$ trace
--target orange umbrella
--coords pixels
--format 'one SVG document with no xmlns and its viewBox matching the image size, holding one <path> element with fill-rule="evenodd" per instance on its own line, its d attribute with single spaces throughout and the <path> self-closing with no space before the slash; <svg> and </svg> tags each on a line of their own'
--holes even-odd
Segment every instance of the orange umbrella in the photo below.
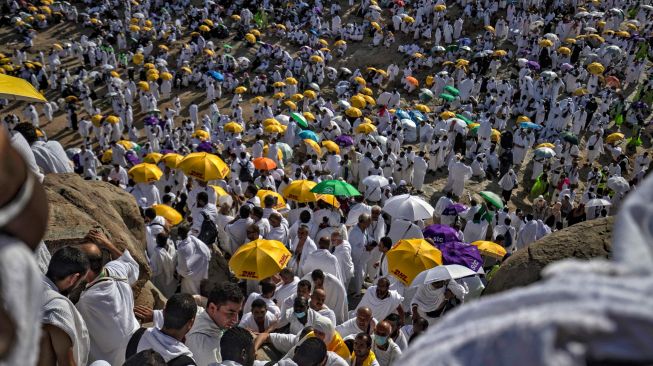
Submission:
<svg viewBox="0 0 653 366">
<path fill-rule="evenodd" d="M 406 76 L 406 81 L 412 85 L 417 86 L 419 85 L 419 82 L 415 77 L 409 76 L 407 78 Z"/>
<path fill-rule="evenodd" d="M 256 169 L 261 170 L 271 170 L 276 169 L 277 165 L 276 164 L 273 160 L 266 157 L 258 157 L 253 160 L 253 163 Z"/>
</svg>

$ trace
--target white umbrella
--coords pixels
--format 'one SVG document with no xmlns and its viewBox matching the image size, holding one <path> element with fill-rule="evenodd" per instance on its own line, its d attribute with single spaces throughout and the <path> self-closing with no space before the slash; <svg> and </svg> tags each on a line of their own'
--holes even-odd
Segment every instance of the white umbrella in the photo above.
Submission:
<svg viewBox="0 0 653 366">
<path fill-rule="evenodd" d="M 387 186 L 389 183 L 388 179 L 382 176 L 378 175 L 371 175 L 363 179 L 362 183 L 369 187 L 374 188 Z"/>
<path fill-rule="evenodd" d="M 423 271 L 417 275 L 411 284 L 411 287 L 416 287 L 423 284 L 428 284 L 441 281 L 453 280 L 478 274 L 470 269 L 464 266 L 456 264 L 451 264 L 449 265 L 442 265 Z"/>
<path fill-rule="evenodd" d="M 603 199 L 595 198 L 588 201 L 585 205 L 585 207 L 594 207 L 607 206 L 611 206 L 611 202 L 605 199 Z"/>
<path fill-rule="evenodd" d="M 399 218 L 411 221 L 429 219 L 433 217 L 434 208 L 427 202 L 417 196 L 412 196 L 408 194 L 395 196 L 387 200 L 383 208 L 383 210 L 394 218 Z"/>
<path fill-rule="evenodd" d="M 110 70 L 108 71 L 114 70 L 114 66 L 109 64 L 105 64 L 101 67 L 105 70 Z"/>
<path fill-rule="evenodd" d="M 630 189 L 630 185 L 626 179 L 620 176 L 615 176 L 608 179 L 607 184 L 608 187 L 613 190 L 620 193 L 629 191 Z"/>
<path fill-rule="evenodd" d="M 145 17 L 145 15 L 139 12 L 133 14 L 133 18 L 140 19 L 144 19 Z"/>
<path fill-rule="evenodd" d="M 388 105 L 392 97 L 392 94 L 388 92 L 383 92 L 377 99 L 377 104 L 382 105 Z"/>
</svg>

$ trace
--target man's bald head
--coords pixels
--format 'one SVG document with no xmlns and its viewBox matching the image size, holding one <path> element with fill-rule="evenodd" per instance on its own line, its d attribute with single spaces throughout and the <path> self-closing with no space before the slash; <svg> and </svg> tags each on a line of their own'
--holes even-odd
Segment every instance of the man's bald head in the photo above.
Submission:
<svg viewBox="0 0 653 366">
<path fill-rule="evenodd" d="M 373 318 L 371 309 L 368 307 L 359 307 L 356 312 L 356 324 L 360 330 L 370 333 L 371 329 L 370 328 Z"/>
<path fill-rule="evenodd" d="M 97 276 L 101 272 L 104 265 L 103 254 L 99 246 L 94 243 L 90 242 L 84 242 L 75 246 L 82 251 L 88 257 L 90 264 L 90 271 Z"/>
<path fill-rule="evenodd" d="M 376 334 L 380 336 L 388 336 L 390 335 L 392 331 L 392 327 L 390 323 L 389 322 L 384 320 L 384 321 L 379 322 L 376 326 L 375 330 L 375 334 Z"/>
</svg>

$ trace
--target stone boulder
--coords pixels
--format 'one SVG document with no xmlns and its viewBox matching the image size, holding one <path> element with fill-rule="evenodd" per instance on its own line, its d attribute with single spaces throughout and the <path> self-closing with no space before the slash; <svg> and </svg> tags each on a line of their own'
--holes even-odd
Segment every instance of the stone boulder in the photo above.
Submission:
<svg viewBox="0 0 653 366">
<path fill-rule="evenodd" d="M 62 246 L 81 242 L 90 229 L 97 228 L 102 229 L 120 250 L 128 249 L 140 266 L 139 281 L 133 286 L 135 299 L 140 295 L 141 290 L 150 277 L 151 273 L 145 254 L 145 227 L 134 197 L 123 190 L 106 182 L 85 180 L 76 174 L 48 174 L 43 183 L 48 197 L 49 205 L 49 220 L 48 227 L 44 240 L 48 248 L 51 252 Z"/>
<path fill-rule="evenodd" d="M 611 257 L 612 229 L 614 222 L 614 217 L 610 217 L 583 222 L 554 233 L 533 243 L 528 247 L 514 253 L 502 266 L 488 284 L 483 295 L 498 293 L 512 288 L 526 286 L 541 279 L 541 271 L 547 264 L 567 258 L 587 259 Z"/>
</svg>

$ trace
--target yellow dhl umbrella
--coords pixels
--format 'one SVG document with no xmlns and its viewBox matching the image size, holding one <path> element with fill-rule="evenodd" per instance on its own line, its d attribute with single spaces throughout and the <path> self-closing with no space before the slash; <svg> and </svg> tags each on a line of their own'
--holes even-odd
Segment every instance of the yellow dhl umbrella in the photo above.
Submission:
<svg viewBox="0 0 653 366">
<path fill-rule="evenodd" d="M 545 147 L 553 149 L 555 148 L 555 145 L 552 143 L 551 143 L 545 142 L 547 143 L 542 143 L 536 146 L 535 149 L 539 149 L 540 148 Z"/>
<path fill-rule="evenodd" d="M 226 191 L 221 186 L 215 185 L 211 185 L 208 187 L 211 187 L 215 192 L 217 197 L 225 196 L 229 196 L 229 193 Z"/>
<path fill-rule="evenodd" d="M 340 148 L 334 141 L 328 140 L 323 140 L 322 142 L 322 146 L 326 148 L 328 152 L 333 152 L 337 154 L 341 153 L 340 152 Z"/>
<path fill-rule="evenodd" d="M 416 276 L 421 272 L 442 264 L 442 253 L 425 239 L 404 239 L 397 242 L 387 253 L 388 269 L 389 273 L 401 281 L 404 285 L 410 285 Z"/>
<path fill-rule="evenodd" d="M 283 99 L 285 97 L 285 93 L 281 92 L 279 92 L 275 93 L 272 97 L 274 99 Z"/>
<path fill-rule="evenodd" d="M 407 23 L 414 23 L 415 21 L 415 19 L 413 17 L 407 16 L 403 18 L 403 21 Z"/>
<path fill-rule="evenodd" d="M 369 134 L 375 131 L 376 131 L 376 126 L 370 123 L 362 123 L 356 128 L 356 132 L 358 133 Z"/>
<path fill-rule="evenodd" d="M 522 115 L 517 118 L 517 123 L 528 122 L 530 121 L 530 118 L 526 116 Z"/>
<path fill-rule="evenodd" d="M 261 96 L 256 96 L 249 101 L 254 104 L 262 103 L 264 100 L 265 99 Z"/>
<path fill-rule="evenodd" d="M 17 100 L 31 102 L 47 102 L 44 96 L 39 93 L 32 85 L 32 84 L 23 79 L 2 74 L 0 74 L 0 98 L 11 100 Z"/>
<path fill-rule="evenodd" d="M 557 50 L 558 53 L 565 55 L 570 55 L 571 53 L 571 49 L 563 46 L 564 47 L 559 47 Z"/>
<path fill-rule="evenodd" d="M 230 174 L 230 167 L 223 161 L 218 156 L 204 152 L 198 152 L 196 153 L 192 153 L 183 158 L 178 167 L 183 170 L 186 175 L 196 178 L 200 180 L 207 181 L 218 179 L 224 179 Z"/>
<path fill-rule="evenodd" d="M 198 129 L 199 130 L 195 130 L 191 136 L 195 138 L 197 138 L 203 141 L 206 141 L 210 139 L 210 134 L 206 130 Z"/>
<path fill-rule="evenodd" d="M 235 122 L 230 122 L 226 124 L 225 123 L 224 130 L 225 132 L 236 133 L 240 133 L 244 131 L 243 127 L 239 124 Z"/>
<path fill-rule="evenodd" d="M 360 94 L 362 94 L 368 96 L 372 96 L 373 94 L 372 88 L 366 87 L 360 90 Z"/>
<path fill-rule="evenodd" d="M 442 4 L 439 4 L 434 6 L 434 11 L 438 12 L 442 12 L 446 11 L 446 5 Z"/>
<path fill-rule="evenodd" d="M 147 78 L 147 80 L 151 82 L 159 79 L 159 75 L 157 71 L 156 73 L 148 73 Z"/>
<path fill-rule="evenodd" d="M 317 55 L 314 55 L 310 57 L 310 61 L 315 63 L 319 63 L 324 61 L 323 58 Z"/>
<path fill-rule="evenodd" d="M 261 207 L 266 208 L 267 208 L 264 203 L 265 197 L 269 196 L 273 196 L 276 200 L 276 205 L 271 208 L 277 209 L 281 209 L 285 208 L 286 204 L 285 200 L 284 199 L 279 193 L 269 190 L 259 189 L 257 193 L 257 198 L 258 196 L 261 202 Z"/>
<path fill-rule="evenodd" d="M 626 31 L 619 31 L 614 34 L 617 36 L 623 38 L 628 38 L 630 37 L 630 33 Z"/>
<path fill-rule="evenodd" d="M 286 83 L 292 85 L 297 85 L 298 83 L 297 79 L 293 77 L 289 77 L 285 79 L 285 81 Z"/>
<path fill-rule="evenodd" d="M 607 136 L 605 141 L 607 142 L 605 143 L 611 144 L 615 142 L 623 140 L 625 137 L 623 133 L 616 132 Z"/>
<path fill-rule="evenodd" d="M 271 125 L 280 125 L 280 122 L 277 120 L 273 118 L 268 118 L 263 121 L 263 126 L 266 127 L 270 126 Z"/>
<path fill-rule="evenodd" d="M 297 108 L 296 104 L 290 100 L 288 100 L 283 103 L 292 110 L 296 110 Z"/>
<path fill-rule="evenodd" d="M 108 123 L 113 124 L 118 124 L 120 122 L 120 118 L 119 117 L 114 115 L 110 115 L 104 120 Z"/>
<path fill-rule="evenodd" d="M 342 46 L 347 44 L 346 41 L 342 40 L 339 40 L 334 43 L 335 46 Z M 377 25 L 378 27 L 378 22 Z M 373 23 L 375 23 L 374 21 Z"/>
<path fill-rule="evenodd" d="M 451 118 L 455 118 L 455 113 L 454 113 L 450 111 L 444 111 L 440 113 L 439 117 L 444 120 L 450 119 Z"/>
<path fill-rule="evenodd" d="M 481 254 L 490 257 L 497 259 L 501 259 L 505 256 L 507 252 L 504 247 L 496 243 L 488 241 L 484 241 L 480 240 L 481 241 L 477 241 L 470 243 L 475 246 L 476 246 Z"/>
<path fill-rule="evenodd" d="M 235 88 L 234 93 L 237 94 L 242 94 L 246 92 L 247 90 L 247 88 L 243 86 L 238 86 L 240 87 Z"/>
<path fill-rule="evenodd" d="M 313 140 L 309 139 L 305 139 L 303 140 L 307 145 L 307 146 L 311 148 L 319 157 L 320 155 L 321 157 L 322 153 L 321 149 L 318 143 Z"/>
<path fill-rule="evenodd" d="M 128 172 L 129 177 L 137 183 L 148 183 L 158 181 L 164 173 L 154 164 L 146 163 L 142 163 L 134 166 Z"/>
<path fill-rule="evenodd" d="M 430 113 L 431 111 L 429 107 L 423 104 L 417 104 L 414 108 L 423 113 Z"/>
<path fill-rule="evenodd" d="M 164 80 L 171 80 L 173 79 L 173 75 L 170 73 L 168 72 L 164 72 L 160 74 L 161 79 Z"/>
<path fill-rule="evenodd" d="M 313 113 L 309 112 L 303 112 L 302 114 L 306 120 L 310 121 L 312 122 L 316 120 L 316 118 Z"/>
<path fill-rule="evenodd" d="M 361 110 L 355 107 L 349 107 L 345 112 L 346 115 L 353 118 L 357 118 L 362 116 L 362 114 Z"/>
<path fill-rule="evenodd" d="M 282 193 L 287 199 L 302 203 L 310 202 L 314 202 L 317 198 L 315 194 L 309 191 L 318 184 L 312 181 L 306 180 L 295 180 L 286 187 Z"/>
<path fill-rule="evenodd" d="M 200 25 L 202 26 L 199 26 L 198 30 L 202 32 L 210 32 L 210 30 L 211 30 L 209 26 L 205 25 Z"/>
<path fill-rule="evenodd" d="M 282 270 L 289 262 L 292 256 L 288 249 L 280 241 L 270 240 L 258 239 L 242 246 L 237 250 L 229 261 L 229 267 L 236 277 L 240 279 L 253 280 L 261 280 L 273 276 Z"/>
<path fill-rule="evenodd" d="M 553 46 L 553 42 L 547 39 L 541 39 L 538 43 L 539 46 L 542 47 L 548 48 Z"/>
<path fill-rule="evenodd" d="M 162 158 L 162 160 L 166 166 L 172 169 L 176 169 L 179 163 L 183 158 L 183 156 L 179 154 L 175 153 L 167 153 L 169 154 L 165 154 Z"/>
<path fill-rule="evenodd" d="M 162 216 L 173 226 L 177 225 L 183 221 L 183 217 L 178 211 L 171 207 L 167 205 L 161 204 L 152 206 L 158 216 Z"/>
<path fill-rule="evenodd" d="M 605 67 L 601 64 L 597 62 L 592 62 L 594 63 L 590 63 L 587 67 L 587 69 L 591 74 L 595 75 L 599 75 L 601 74 L 605 71 Z"/>
<path fill-rule="evenodd" d="M 244 38 L 245 38 L 246 41 L 250 43 L 254 43 L 256 42 L 256 38 L 253 34 L 249 33 L 247 33 Z"/>
<path fill-rule="evenodd" d="M 192 73 L 192 69 L 191 69 L 188 67 L 181 67 L 181 71 L 186 72 L 184 73 L 190 74 Z"/>
<path fill-rule="evenodd" d="M 137 83 L 137 87 L 143 91 L 149 91 L 150 88 L 148 83 L 144 81 L 140 81 Z"/>
<path fill-rule="evenodd" d="M 316 99 L 317 97 L 317 93 L 315 91 L 311 90 L 307 90 L 303 92 L 303 96 L 309 99 Z"/>
<path fill-rule="evenodd" d="M 287 127 L 279 124 L 272 124 L 274 125 L 269 125 L 265 127 L 264 128 L 264 132 L 270 134 L 277 133 L 281 133 L 285 132 L 286 128 Z"/>
<path fill-rule="evenodd" d="M 295 101 L 293 102 L 298 102 L 304 99 L 304 96 L 302 94 L 296 93 L 291 96 L 291 100 Z"/>
<path fill-rule="evenodd" d="M 366 80 L 363 78 L 359 76 L 358 76 L 354 78 L 354 81 L 360 85 L 364 85 L 363 86 L 366 84 Z"/>
<path fill-rule="evenodd" d="M 495 57 L 505 57 L 507 55 L 507 51 L 503 50 L 495 50 L 492 55 Z"/>
<path fill-rule="evenodd" d="M 322 201 L 336 208 L 340 208 L 340 203 L 337 199 L 337 197 L 333 195 L 323 194 L 317 194 L 316 197 L 317 197 L 317 201 Z"/>
<path fill-rule="evenodd" d="M 350 98 L 350 103 L 353 107 L 358 108 L 365 108 L 367 104 L 366 100 L 360 95 L 355 95 Z"/>
<path fill-rule="evenodd" d="M 272 84 L 274 85 L 271 85 L 275 88 L 281 88 L 286 86 L 285 82 L 279 81 Z"/>
<path fill-rule="evenodd" d="M 103 164 L 107 164 L 111 162 L 112 160 L 112 149 L 107 149 L 103 154 L 100 160 Z"/>
<path fill-rule="evenodd" d="M 163 156 L 163 154 L 155 152 L 153 152 L 148 154 L 143 158 L 143 162 L 153 164 L 158 164 L 161 160 Z"/>
</svg>

